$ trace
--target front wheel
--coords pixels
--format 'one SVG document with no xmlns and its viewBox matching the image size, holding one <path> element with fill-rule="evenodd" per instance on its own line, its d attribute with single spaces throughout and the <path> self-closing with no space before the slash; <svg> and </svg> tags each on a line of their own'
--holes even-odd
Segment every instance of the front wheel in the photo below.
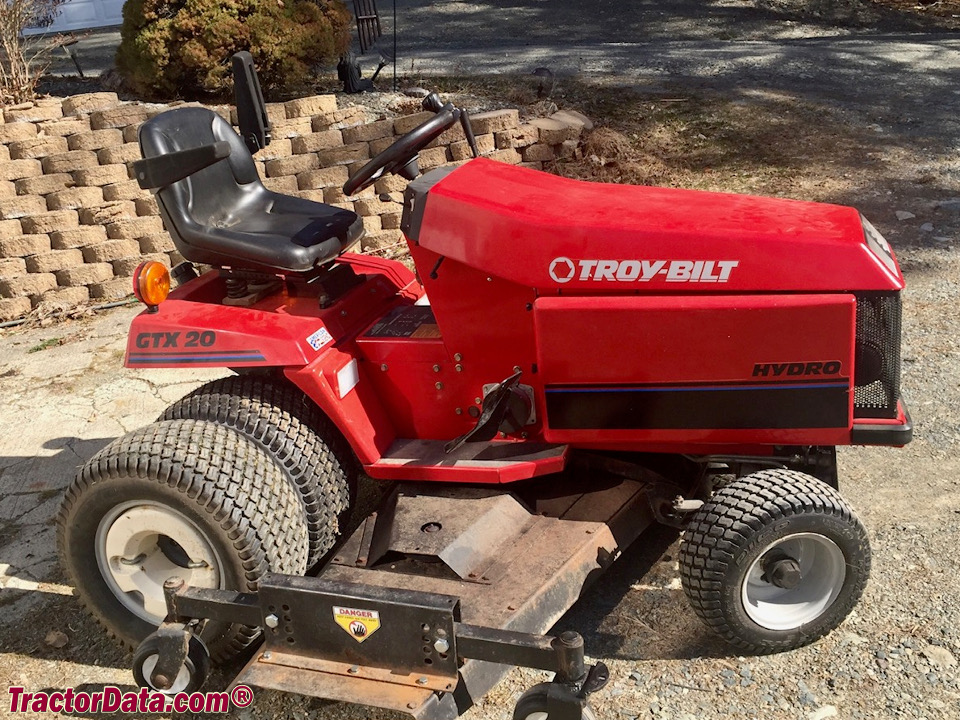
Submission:
<svg viewBox="0 0 960 720">
<path fill-rule="evenodd" d="M 866 531 L 854 513 L 837 492 L 814 477 L 792 470 L 766 470 L 736 480 L 715 493 L 696 514 L 684 534 L 679 560 L 682 585 L 694 611 L 709 626 L 736 647 L 751 653 L 778 652 L 802 647 L 829 633 L 844 620 L 862 595 L 870 570 L 870 550 Z"/>
</svg>

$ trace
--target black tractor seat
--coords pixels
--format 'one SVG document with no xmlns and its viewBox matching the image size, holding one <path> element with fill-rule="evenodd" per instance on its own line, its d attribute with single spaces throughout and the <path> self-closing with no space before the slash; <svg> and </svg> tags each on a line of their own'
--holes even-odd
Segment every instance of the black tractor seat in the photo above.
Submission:
<svg viewBox="0 0 960 720">
<path fill-rule="evenodd" d="M 189 261 L 236 269 L 285 274 L 306 273 L 332 260 L 363 236 L 362 220 L 355 213 L 324 204 L 266 190 L 260 179 L 251 154 L 243 140 L 223 118 L 207 108 L 189 107 L 167 111 L 145 122 L 139 130 L 139 141 L 144 160 L 134 165 L 141 186 L 155 189 L 160 212 L 179 252 Z"/>
</svg>

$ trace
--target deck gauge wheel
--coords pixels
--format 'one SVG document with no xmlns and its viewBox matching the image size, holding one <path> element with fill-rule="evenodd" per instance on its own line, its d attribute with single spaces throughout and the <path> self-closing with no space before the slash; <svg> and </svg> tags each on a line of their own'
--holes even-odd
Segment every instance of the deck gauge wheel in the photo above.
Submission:
<svg viewBox="0 0 960 720">
<path fill-rule="evenodd" d="M 515 706 L 512 720 L 568 720 L 569 715 L 563 711 L 558 712 L 551 707 L 550 689 L 553 683 L 546 682 L 535 685 L 523 694 Z M 579 720 L 596 720 L 596 715 L 585 699 L 580 699 Z M 559 717 L 561 712 L 563 713 L 563 718 Z"/>
<path fill-rule="evenodd" d="M 160 641 L 156 633 L 152 633 L 139 644 L 133 655 L 133 675 L 138 686 L 171 695 L 179 693 L 191 693 L 197 691 L 205 681 L 210 669 L 210 653 L 203 641 L 197 636 L 191 634 L 185 660 L 179 671 L 169 687 L 164 688 L 158 687 L 152 682 L 151 677 L 158 661 L 160 650 Z"/>
</svg>

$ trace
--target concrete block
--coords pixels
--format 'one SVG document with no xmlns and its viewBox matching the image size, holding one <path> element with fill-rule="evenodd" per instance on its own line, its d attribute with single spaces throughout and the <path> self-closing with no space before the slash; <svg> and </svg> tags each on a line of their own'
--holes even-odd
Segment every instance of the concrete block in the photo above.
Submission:
<svg viewBox="0 0 960 720">
<path fill-rule="evenodd" d="M 159 208 L 156 200 L 154 196 L 150 195 L 145 197 L 139 197 L 134 200 L 137 216 L 159 216 Z M 297 186 L 295 182 L 293 186 Z"/>
<path fill-rule="evenodd" d="M 62 270 L 57 272 L 55 279 L 60 286 L 67 286 L 90 285 L 96 283 L 101 283 L 113 278 L 113 267 L 108 263 L 98 263 L 94 264 L 85 264 L 81 266 Z"/>
<path fill-rule="evenodd" d="M 310 118 L 296 118 L 294 119 L 285 119 L 277 121 L 272 125 L 271 133 L 274 138 L 278 138 L 285 139 L 300 135 L 307 134 L 312 132 L 312 122 Z"/>
<path fill-rule="evenodd" d="M 370 157 L 368 143 L 356 143 L 358 144 L 347 145 L 340 148 L 334 148 L 316 153 L 319 160 L 319 165 L 323 167 L 329 167 L 335 165 L 348 165 L 355 162 L 368 160 Z"/>
<path fill-rule="evenodd" d="M 77 133 L 89 131 L 90 127 L 89 118 L 84 117 L 82 118 L 71 117 L 44 122 L 38 126 L 39 132 L 48 136 L 56 136 L 65 137 Z"/>
<path fill-rule="evenodd" d="M 91 150 L 96 151 L 103 148 L 120 146 L 124 144 L 122 131 L 115 128 L 105 128 L 107 129 L 93 130 L 72 135 L 66 139 L 70 150 Z"/>
<path fill-rule="evenodd" d="M 57 286 L 57 277 L 51 273 L 28 273 L 28 274 L 10 278 L 0 279 L 0 297 L 9 298 L 34 296 L 53 289 Z"/>
<path fill-rule="evenodd" d="M 35 196 L 17 196 L 12 198 L 6 198 L 0 199 L 0 219 L 8 220 L 11 219 L 21 219 L 27 216 L 46 212 L 47 208 L 46 203 L 43 197 Z"/>
<path fill-rule="evenodd" d="M 288 157 L 293 154 L 290 138 L 274 138 L 268 146 L 262 149 L 257 152 L 257 159 L 264 161 Z"/>
<path fill-rule="evenodd" d="M 342 130 L 343 141 L 346 145 L 362 142 L 368 142 L 387 137 L 392 137 L 394 134 L 394 122 L 391 118 L 370 123 L 346 128 Z"/>
<path fill-rule="evenodd" d="M 333 114 L 334 126 L 340 129 L 353 126 L 367 122 L 367 109 L 361 106 L 351 106 L 335 111 Z"/>
<path fill-rule="evenodd" d="M 44 175 L 20 179 L 14 182 L 18 195 L 47 195 L 67 189 L 75 184 L 72 176 L 68 173 L 54 173 L 56 174 Z"/>
<path fill-rule="evenodd" d="M 141 253 L 146 254 L 167 253 L 175 250 L 175 245 L 172 239 L 168 233 L 164 232 L 137 238 Z"/>
<path fill-rule="evenodd" d="M 298 182 L 296 176 L 292 175 L 284 175 L 279 177 L 269 177 L 263 180 L 264 186 L 271 191 L 283 194 L 292 194 L 298 190 Z"/>
<path fill-rule="evenodd" d="M 428 111 L 425 111 L 398 117 L 394 119 L 394 133 L 398 136 L 404 135 L 420 125 L 434 117 L 435 113 Z"/>
<path fill-rule="evenodd" d="M 403 193 L 409 181 L 397 175 L 392 174 L 380 178 L 375 182 L 374 186 L 376 193 L 392 193 L 394 192 Z"/>
<path fill-rule="evenodd" d="M 134 142 L 126 142 L 122 144 L 110 147 L 105 147 L 97 151 L 98 160 L 101 165 L 126 164 L 141 159 L 142 155 L 138 143 Z"/>
<path fill-rule="evenodd" d="M 391 137 L 375 140 L 370 143 L 370 154 L 372 158 L 382 152 L 392 145 L 398 138 L 392 135 Z"/>
<path fill-rule="evenodd" d="M 128 171 L 125 165 L 117 164 L 112 165 L 98 166 L 77 170 L 72 173 L 77 185 L 84 186 L 102 186 L 114 183 L 122 182 L 128 179 Z"/>
<path fill-rule="evenodd" d="M 141 123 L 137 123 L 132 125 L 129 125 L 123 128 L 123 137 L 125 143 L 138 143 L 138 138 L 139 128 Z"/>
<path fill-rule="evenodd" d="M 66 249 L 64 250 L 53 250 L 49 252 L 32 255 L 24 258 L 28 273 L 51 273 L 68 268 L 75 267 L 83 264 L 84 260 L 82 252 L 77 249 Z"/>
<path fill-rule="evenodd" d="M 294 118 L 306 116 L 312 116 L 324 113 L 334 113 L 337 109 L 337 103 L 336 96 L 332 95 L 319 95 L 295 99 L 284 103 L 284 108 L 287 118 Z"/>
<path fill-rule="evenodd" d="M 294 154 L 299 154 L 310 153 L 342 146 L 344 144 L 342 131 L 335 129 L 312 133 L 296 137 L 290 139 L 291 149 Z"/>
<path fill-rule="evenodd" d="M 7 160 L 0 165 L 0 180 L 11 181 L 15 181 L 24 178 L 38 177 L 44 173 L 40 160 L 34 159 Z"/>
<path fill-rule="evenodd" d="M 81 113 L 90 113 L 94 111 L 107 109 L 119 105 L 120 101 L 116 92 L 95 92 L 93 93 L 86 93 L 65 98 L 62 103 L 63 116 L 77 115 Z"/>
<path fill-rule="evenodd" d="M 362 198 L 354 202 L 355 211 L 358 215 L 365 216 L 381 215 L 387 213 L 396 212 L 397 206 L 393 203 L 386 202 L 382 201 L 377 198 Z"/>
<path fill-rule="evenodd" d="M 75 150 L 45 157 L 42 161 L 43 172 L 47 174 L 73 172 L 85 169 L 93 169 L 99 166 L 98 159 L 95 152 L 83 150 Z"/>
<path fill-rule="evenodd" d="M 25 297 L 20 297 L 16 298 L 6 298 L 0 299 L 0 321 L 7 321 L 20 319 L 28 315 L 32 308 L 29 298 Z"/>
<path fill-rule="evenodd" d="M 19 218 L 0 220 L 0 238 L 13 238 L 22 235 L 22 227 Z"/>
<path fill-rule="evenodd" d="M 122 181 L 102 186 L 103 195 L 105 200 L 113 202 L 115 201 L 132 200 L 150 195 L 149 190 L 142 190 L 136 180 L 122 180 Z"/>
<path fill-rule="evenodd" d="M 314 190 L 331 186 L 332 185 L 343 185 L 347 180 L 347 169 L 341 165 L 334 165 L 336 166 L 315 170 L 311 170 L 297 175 L 297 184 L 301 190 Z"/>
<path fill-rule="evenodd" d="M 88 288 L 84 286 L 76 287 L 59 287 L 56 289 L 48 291 L 38 297 L 39 303 L 68 307 L 74 307 L 85 303 L 89 301 L 90 294 Z"/>
<path fill-rule="evenodd" d="M 86 246 L 82 250 L 82 255 L 84 262 L 93 263 L 111 262 L 118 259 L 140 254 L 140 246 L 137 240 L 116 239 Z"/>
<path fill-rule="evenodd" d="M 452 159 L 449 155 L 449 151 L 447 147 L 438 147 L 422 150 L 419 154 L 419 166 L 422 172 L 439 166 Z"/>
<path fill-rule="evenodd" d="M 49 238 L 51 247 L 58 250 L 74 248 L 81 248 L 87 245 L 102 242 L 107 239 L 105 228 L 99 225 L 90 225 L 64 230 L 56 231 L 50 234 Z"/>
<path fill-rule="evenodd" d="M 110 202 L 101 207 L 95 208 L 84 208 L 79 210 L 80 221 L 82 225 L 104 225 L 109 222 L 124 218 L 132 218 L 136 217 L 136 208 L 134 202 L 129 200 L 115 202 Z"/>
<path fill-rule="evenodd" d="M 3 115 L 6 123 L 13 124 L 19 122 L 24 122 L 33 123 L 48 120 L 54 120 L 62 117 L 62 106 L 57 102 L 56 104 L 46 104 L 42 105 L 36 104 L 31 107 L 26 107 L 18 109 L 21 106 L 15 106 L 4 110 Z"/>
<path fill-rule="evenodd" d="M 470 116 L 472 128 L 475 135 L 490 133 L 511 129 L 519 126 L 519 113 L 517 109 L 503 109 L 473 114 Z"/>
<path fill-rule="evenodd" d="M 13 258 L 0 258 L 0 278 L 10 277 L 14 277 L 27 273 L 25 260 L 23 258 L 15 257 Z"/>
<path fill-rule="evenodd" d="M 74 187 L 52 193 L 46 196 L 46 202 L 49 210 L 79 209 L 85 207 L 96 207 L 104 204 L 104 196 L 100 187 Z"/>
<path fill-rule="evenodd" d="M 169 256 L 165 253 L 137 254 L 111 261 L 115 276 L 119 278 L 127 278 L 131 277 L 138 266 L 142 263 L 148 261 L 157 261 L 169 265 Z"/>
<path fill-rule="evenodd" d="M 551 118 L 536 118 L 530 121 L 530 124 L 538 128 L 540 142 L 552 145 L 558 145 L 567 140 L 580 138 L 579 137 L 583 129 L 582 125 L 564 122 Z"/>
<path fill-rule="evenodd" d="M 21 224 L 25 234 L 44 234 L 79 226 L 78 213 L 74 210 L 54 210 L 31 215 L 21 218 Z"/>
<path fill-rule="evenodd" d="M 0 180 L 0 198 L 14 197 L 17 195 L 15 183 L 11 181 L 4 180 Z"/>
<path fill-rule="evenodd" d="M 501 150 L 497 150 L 485 156 L 493 160 L 510 164 L 519 164 L 522 160 L 520 153 L 513 149 L 503 149 Z"/>
<path fill-rule="evenodd" d="M 317 168 L 321 165 L 316 154 L 310 153 L 311 154 L 295 155 L 285 158 L 270 160 L 265 163 L 265 170 L 267 177 L 276 177 L 280 176 L 293 175 Z"/>
<path fill-rule="evenodd" d="M 142 237 L 156 234 L 163 231 L 163 224 L 161 218 L 153 216 L 138 217 L 137 216 L 119 219 L 105 224 L 109 239 L 129 239 L 133 240 Z"/>
<path fill-rule="evenodd" d="M 7 257 L 5 258 L 17 257 L 21 258 L 38 253 L 50 252 L 50 235 L 14 235 L 16 236 L 5 238 L 0 238 L 0 257 Z"/>
<path fill-rule="evenodd" d="M 90 116 L 92 130 L 97 130 L 111 128 L 124 128 L 128 126 L 144 122 L 148 117 L 147 109 L 137 104 L 128 104 L 106 109 L 93 111 Z"/>
<path fill-rule="evenodd" d="M 556 154 L 552 146 L 544 143 L 538 143 L 521 149 L 521 156 L 524 162 L 538 162 L 551 161 L 556 158 Z"/>
<path fill-rule="evenodd" d="M 9 151 L 11 159 L 15 160 L 22 159 L 41 159 L 50 155 L 61 154 L 68 150 L 68 142 L 66 138 L 55 136 L 39 136 L 16 141 L 9 143 Z"/>
<path fill-rule="evenodd" d="M 383 230 L 398 230 L 400 226 L 402 215 L 399 211 L 394 213 L 387 213 L 380 216 L 381 222 L 381 226 Z"/>
<path fill-rule="evenodd" d="M 0 123 L 0 143 L 7 144 L 17 141 L 24 141 L 38 136 L 38 129 L 36 125 L 30 122 L 12 122 L 10 123 Z"/>
<path fill-rule="evenodd" d="M 361 218 L 365 232 L 370 233 L 378 232 L 382 230 L 382 225 L 380 216 L 366 216 Z"/>
<path fill-rule="evenodd" d="M 450 146 L 450 151 L 451 159 L 459 161 L 473 158 L 471 149 L 466 140 L 453 142 Z M 482 155 L 495 151 L 496 147 L 494 135 L 490 133 L 482 135 L 475 136 L 478 152 Z"/>
</svg>

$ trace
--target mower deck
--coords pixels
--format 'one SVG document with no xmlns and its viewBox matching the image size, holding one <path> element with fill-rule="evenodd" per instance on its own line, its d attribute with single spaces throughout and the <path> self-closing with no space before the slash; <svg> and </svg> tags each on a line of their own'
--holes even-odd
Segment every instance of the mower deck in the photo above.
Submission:
<svg viewBox="0 0 960 720">
<path fill-rule="evenodd" d="M 422 718 L 455 718 L 498 683 L 514 664 L 523 664 L 522 650 L 510 651 L 510 632 L 545 634 L 576 601 L 584 590 L 653 520 L 646 491 L 658 478 L 651 472 L 649 482 L 617 479 L 584 481 L 553 474 L 524 489 L 522 496 L 489 488 L 438 488 L 432 485 L 400 485 L 353 534 L 316 578 L 288 578 L 304 594 L 303 609 L 313 627 L 307 627 L 292 600 L 285 604 L 293 621 L 265 633 L 266 643 L 236 678 L 235 683 L 387 708 Z M 451 643 L 480 645 L 493 638 L 504 664 L 470 659 L 458 668 L 429 644 L 434 640 L 419 624 L 411 630 L 410 609 L 415 606 L 423 619 L 433 613 L 432 633 L 441 623 L 431 605 L 455 602 L 460 600 L 452 615 Z M 330 622 L 328 604 L 378 608 L 378 628 L 360 641 L 346 632 L 342 636 Z M 313 632 L 334 633 L 336 649 L 318 648 Z M 344 596 L 343 588 L 357 588 L 356 600 Z M 570 492 L 569 488 L 595 486 L 589 492 Z"/>
</svg>

